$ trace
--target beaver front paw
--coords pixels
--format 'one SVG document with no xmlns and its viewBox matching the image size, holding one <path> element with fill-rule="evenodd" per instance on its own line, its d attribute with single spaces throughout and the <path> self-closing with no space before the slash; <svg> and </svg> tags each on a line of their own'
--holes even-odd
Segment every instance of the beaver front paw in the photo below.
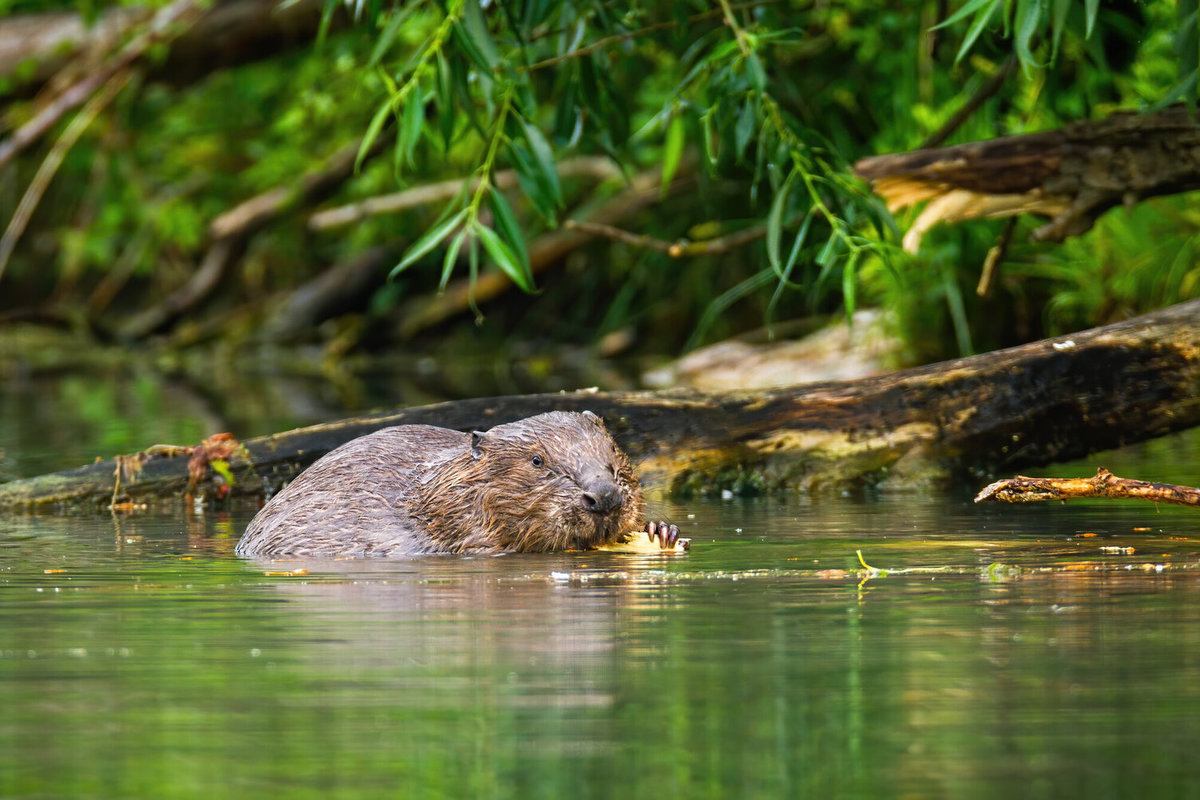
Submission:
<svg viewBox="0 0 1200 800">
<path fill-rule="evenodd" d="M 664 521 L 652 521 L 646 523 L 644 530 L 648 535 L 650 542 L 657 542 L 663 550 L 673 550 L 678 543 L 685 549 L 690 548 L 690 539 L 680 537 L 680 532 L 678 526 Z"/>
</svg>

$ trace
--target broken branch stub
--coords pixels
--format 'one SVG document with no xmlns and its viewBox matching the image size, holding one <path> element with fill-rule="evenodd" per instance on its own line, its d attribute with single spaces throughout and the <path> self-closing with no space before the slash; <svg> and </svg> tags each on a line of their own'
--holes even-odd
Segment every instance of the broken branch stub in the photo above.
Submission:
<svg viewBox="0 0 1200 800">
<path fill-rule="evenodd" d="M 1035 240 L 1056 241 L 1087 232 L 1104 212 L 1119 204 L 1132 204 L 1150 197 L 1200 189 L 1200 125 L 1195 112 L 1181 105 L 1151 114 L 1120 112 L 1102 120 L 1077 122 L 1058 130 L 867 158 L 855 164 L 855 173 L 869 181 L 893 212 L 922 201 L 929 201 L 905 236 L 904 249 L 915 252 L 924 233 L 937 224 L 1031 213 L 1049 217 L 1049 221 L 1033 233 Z"/>
</svg>

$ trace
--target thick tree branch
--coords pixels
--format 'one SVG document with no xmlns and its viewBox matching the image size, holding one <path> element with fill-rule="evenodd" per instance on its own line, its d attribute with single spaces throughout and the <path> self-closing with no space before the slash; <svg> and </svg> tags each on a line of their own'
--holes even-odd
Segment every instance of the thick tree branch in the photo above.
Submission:
<svg viewBox="0 0 1200 800">
<path fill-rule="evenodd" d="M 893 211 L 925 200 L 929 202 L 905 236 L 905 249 L 916 250 L 924 232 L 934 225 L 985 217 L 1006 217 L 1030 212 L 1051 218 L 1034 233 L 1034 239 L 1056 241 L 1088 231 L 1100 215 L 1117 204 L 1133 204 L 1145 198 L 1200 189 L 1200 125 L 1194 112 L 1180 105 L 1154 114 L 1119 113 L 1103 120 L 1076 123 L 1056 131 L 1008 137 L 939 149 L 930 149 L 863 159 L 855 165 L 856 173 L 872 182 L 873 187 Z"/>
</svg>

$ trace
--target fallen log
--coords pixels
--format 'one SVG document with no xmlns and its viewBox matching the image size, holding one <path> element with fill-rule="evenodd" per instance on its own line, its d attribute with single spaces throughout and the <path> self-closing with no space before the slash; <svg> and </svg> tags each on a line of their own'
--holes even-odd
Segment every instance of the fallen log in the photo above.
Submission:
<svg viewBox="0 0 1200 800">
<path fill-rule="evenodd" d="M 867 158 L 855 164 L 856 173 L 867 180 L 893 211 L 924 201 L 929 201 L 904 238 L 904 248 L 915 252 L 924 233 L 938 223 L 1031 213 L 1051 218 L 1033 233 L 1034 239 L 1056 241 L 1088 231 L 1102 213 L 1119 204 L 1131 205 L 1145 198 L 1200 189 L 1200 121 L 1193 109 L 1177 106 L 1153 114 L 1117 113 L 1103 120 L 1077 122 L 1058 130 Z"/>
<path fill-rule="evenodd" d="M 1121 499 L 1134 499 L 1196 507 L 1200 507 L 1200 489 L 1167 483 L 1151 482 L 1118 477 L 1105 468 L 1098 468 L 1096 476 L 1089 478 L 1063 478 L 1018 476 L 994 482 L 981 490 L 973 502 L 1028 503 L 1090 498 Z"/>
<path fill-rule="evenodd" d="M 854 381 L 824 383 L 759 392 L 704 393 L 688 391 L 600 393 L 591 391 L 465 400 L 343 420 L 230 444 L 231 456 L 221 470 L 233 481 L 232 496 L 261 497 L 342 442 L 393 424 L 427 423 L 463 430 L 479 429 L 549 410 L 591 410 L 605 417 L 617 440 L 636 461 L 648 488 L 684 494 L 728 489 L 749 492 L 788 488 L 803 490 L 881 483 L 893 487 L 988 473 L 1072 458 L 1200 424 L 1200 301 L 1192 301 L 1117 324 L 982 355 Z M 109 505 L 114 499 L 114 477 L 129 457 L 0 485 L 0 510 Z M 217 479 L 197 480 L 184 457 L 139 458 L 139 470 L 124 476 L 123 493 L 138 502 L 178 498 L 189 486 L 202 493 Z"/>
</svg>

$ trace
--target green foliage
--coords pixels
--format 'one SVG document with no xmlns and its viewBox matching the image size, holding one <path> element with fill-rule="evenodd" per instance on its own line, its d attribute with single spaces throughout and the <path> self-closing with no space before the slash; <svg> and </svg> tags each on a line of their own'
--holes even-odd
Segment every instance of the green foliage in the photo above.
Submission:
<svg viewBox="0 0 1200 800">
<path fill-rule="evenodd" d="M 338 148 L 359 140 L 359 172 L 333 202 L 348 201 L 449 178 L 474 177 L 449 204 L 364 219 L 353 227 L 313 235 L 299 214 L 260 233 L 222 300 L 230 305 L 290 288 L 372 245 L 399 245 L 390 284 L 383 273 L 368 313 L 377 321 L 449 284 L 494 269 L 531 294 L 488 306 L 484 333 L 583 341 L 626 327 L 642 329 L 645 348 L 668 350 L 810 313 L 881 303 L 897 311 L 919 359 L 981 348 L 1200 292 L 1186 267 L 1193 242 L 1184 210 L 1160 225 L 1149 212 L 1111 212 L 1096 233 L 1056 246 L 1015 243 L 992 301 L 975 299 L 973 285 L 998 228 L 987 221 L 933 232 L 916 259 L 896 252 L 897 225 L 847 166 L 863 155 L 914 148 L 948 121 L 1011 57 L 1022 67 L 956 130 L 951 142 L 1050 128 L 1073 120 L 1195 96 L 1199 51 L 1195 0 L 1175 4 L 1065 0 L 968 0 L 950 5 L 912 0 L 893 8 L 860 0 L 836 3 L 655 1 L 617 7 L 595 0 L 455 0 L 394 3 L 377 0 L 352 5 L 352 25 L 335 25 L 342 3 L 326 3 L 328 26 L 309 48 L 218 73 L 187 87 L 136 81 L 76 146 L 41 206 L 5 280 L 17 301 L 33 304 L 129 271 L 132 302 L 172 290 L 192 273 L 213 217 L 262 191 L 291 186 Z M 762 237 L 730 251 L 680 259 L 622 241 L 601 241 L 572 255 L 564 268 L 534 275 L 533 242 L 569 219 L 584 219 L 623 185 L 559 176 L 558 163 L 581 154 L 614 158 L 625 176 L 649 175 L 661 188 L 657 204 L 619 221 L 621 228 L 665 242 L 702 241 L 760 228 Z M 10 127 L 30 118 L 32 102 L 14 97 L 6 111 Z M 41 154 L 33 151 L 17 165 L 22 187 Z M 515 190 L 496 178 L 505 169 L 516 172 Z M 1102 264 L 1113 270 L 1111 279 L 1095 280 Z M 381 141 L 388 155 L 367 158 Z M 1004 321 L 1017 310 L 1029 324 Z"/>
</svg>

